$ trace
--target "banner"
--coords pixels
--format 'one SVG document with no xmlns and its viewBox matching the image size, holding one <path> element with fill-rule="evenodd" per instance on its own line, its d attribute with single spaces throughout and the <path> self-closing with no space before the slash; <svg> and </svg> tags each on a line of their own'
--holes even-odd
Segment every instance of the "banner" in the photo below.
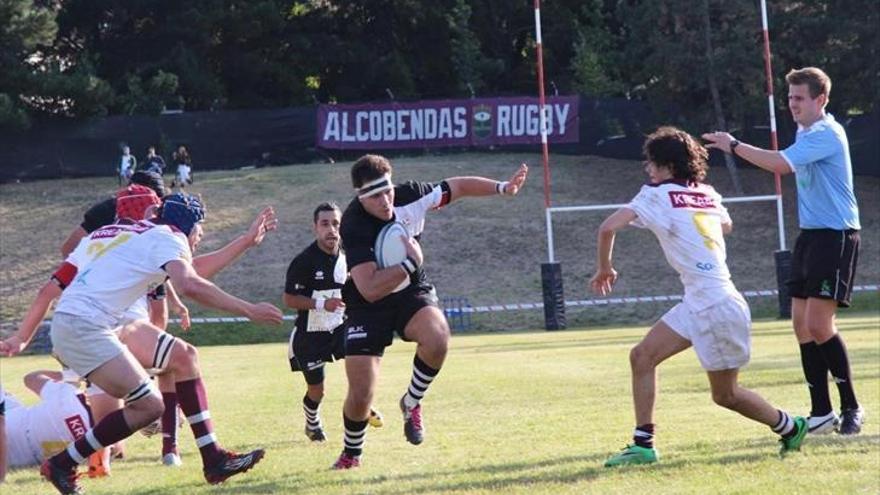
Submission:
<svg viewBox="0 0 880 495">
<path fill-rule="evenodd" d="M 395 102 L 352 105 L 318 105 L 316 147 L 331 149 L 378 149 L 444 147 L 472 147 L 540 143 L 540 116 L 538 99 L 531 97 L 512 97 L 508 98 L 481 98 L 461 100 L 433 100 L 410 102 Z M 579 143 L 578 96 L 547 97 L 546 104 L 548 143 Z"/>
</svg>

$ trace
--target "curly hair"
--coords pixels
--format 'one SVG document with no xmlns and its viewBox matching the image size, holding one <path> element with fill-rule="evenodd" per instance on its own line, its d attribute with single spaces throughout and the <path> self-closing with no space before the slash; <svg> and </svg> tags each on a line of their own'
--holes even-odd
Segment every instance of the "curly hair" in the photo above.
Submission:
<svg viewBox="0 0 880 495">
<path fill-rule="evenodd" d="M 643 146 L 643 153 L 646 159 L 658 166 L 671 169 L 674 178 L 697 182 L 704 182 L 708 171 L 708 152 L 705 147 L 700 144 L 698 140 L 686 132 L 671 126 L 663 126 L 648 136 Z"/>
</svg>

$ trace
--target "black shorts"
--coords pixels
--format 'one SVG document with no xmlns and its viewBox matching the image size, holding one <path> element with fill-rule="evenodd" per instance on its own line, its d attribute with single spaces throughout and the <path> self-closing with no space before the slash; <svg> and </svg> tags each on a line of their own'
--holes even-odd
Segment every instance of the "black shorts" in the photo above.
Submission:
<svg viewBox="0 0 880 495">
<path fill-rule="evenodd" d="M 837 301 L 839 307 L 849 307 L 858 258 L 860 239 L 859 230 L 810 229 L 802 230 L 796 241 L 792 257 L 791 274 L 787 283 L 792 297 L 801 299 L 812 298 L 832 299 Z"/>
<path fill-rule="evenodd" d="M 392 304 L 384 303 L 379 307 L 366 306 L 361 308 L 349 308 L 346 313 L 347 319 L 343 326 L 345 338 L 345 355 L 356 355 L 383 356 L 385 347 L 391 345 L 395 332 L 401 339 L 406 340 L 404 333 L 407 324 L 416 313 L 423 308 L 428 306 L 439 307 L 439 302 L 433 286 L 424 285 L 395 298 Z"/>
<path fill-rule="evenodd" d="M 295 329 L 290 336 L 288 354 L 291 371 L 296 372 L 300 370 L 303 374 L 308 385 L 316 385 L 324 382 L 324 364 L 344 358 L 343 326 L 339 326 L 331 332 L 306 332 Z"/>
</svg>

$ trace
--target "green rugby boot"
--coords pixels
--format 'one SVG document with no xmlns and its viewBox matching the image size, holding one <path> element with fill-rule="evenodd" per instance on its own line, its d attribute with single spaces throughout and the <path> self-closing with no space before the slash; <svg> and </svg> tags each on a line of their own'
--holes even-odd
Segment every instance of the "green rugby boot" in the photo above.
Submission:
<svg viewBox="0 0 880 495">
<path fill-rule="evenodd" d="M 780 455 L 784 456 L 789 453 L 795 451 L 799 451 L 801 446 L 808 431 L 809 427 L 807 420 L 803 417 L 798 416 L 794 418 L 794 426 L 796 430 L 795 434 L 788 438 L 781 438 L 779 441 L 781 445 L 780 451 Z"/>
<path fill-rule="evenodd" d="M 627 445 L 621 452 L 613 456 L 606 461 L 604 467 L 612 467 L 624 465 L 632 465 L 649 464 L 657 462 L 659 458 L 659 454 L 655 448 L 647 448 L 634 445 Z"/>
</svg>

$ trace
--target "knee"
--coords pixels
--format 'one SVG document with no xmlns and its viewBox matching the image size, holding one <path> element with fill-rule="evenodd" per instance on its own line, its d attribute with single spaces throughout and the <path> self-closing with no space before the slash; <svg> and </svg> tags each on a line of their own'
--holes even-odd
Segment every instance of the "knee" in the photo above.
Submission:
<svg viewBox="0 0 880 495">
<path fill-rule="evenodd" d="M 648 349 L 641 345 L 636 345 L 631 350 L 629 356 L 631 367 L 634 370 L 641 370 L 650 369 L 654 367 L 653 359 Z"/>
<path fill-rule="evenodd" d="M 728 409 L 735 410 L 738 402 L 738 398 L 735 390 L 723 390 L 717 391 L 713 390 L 712 394 L 712 398 L 715 404 Z"/>
<path fill-rule="evenodd" d="M 172 354 L 171 368 L 177 371 L 190 370 L 198 367 L 199 357 L 198 351 L 195 346 L 178 339 Z"/>
<path fill-rule="evenodd" d="M 164 404 L 160 395 L 154 391 L 140 399 L 126 403 L 126 408 L 135 413 L 134 417 L 128 418 L 139 424 L 133 425 L 129 425 L 135 428 L 140 428 L 152 422 L 161 417 L 164 411 Z"/>
<path fill-rule="evenodd" d="M 441 358 L 445 356 L 448 350 L 448 346 L 450 334 L 448 327 L 444 324 L 438 324 L 425 334 L 419 343 L 424 349 L 426 351 L 433 356 Z"/>
<path fill-rule="evenodd" d="M 324 396 L 324 391 L 323 386 L 319 385 L 309 385 L 307 393 L 308 397 L 317 402 L 323 401 Z"/>
<path fill-rule="evenodd" d="M 372 392 L 367 388 L 352 388 L 349 390 L 348 399 L 350 404 L 356 411 L 363 411 L 368 409 L 372 403 Z"/>
</svg>

